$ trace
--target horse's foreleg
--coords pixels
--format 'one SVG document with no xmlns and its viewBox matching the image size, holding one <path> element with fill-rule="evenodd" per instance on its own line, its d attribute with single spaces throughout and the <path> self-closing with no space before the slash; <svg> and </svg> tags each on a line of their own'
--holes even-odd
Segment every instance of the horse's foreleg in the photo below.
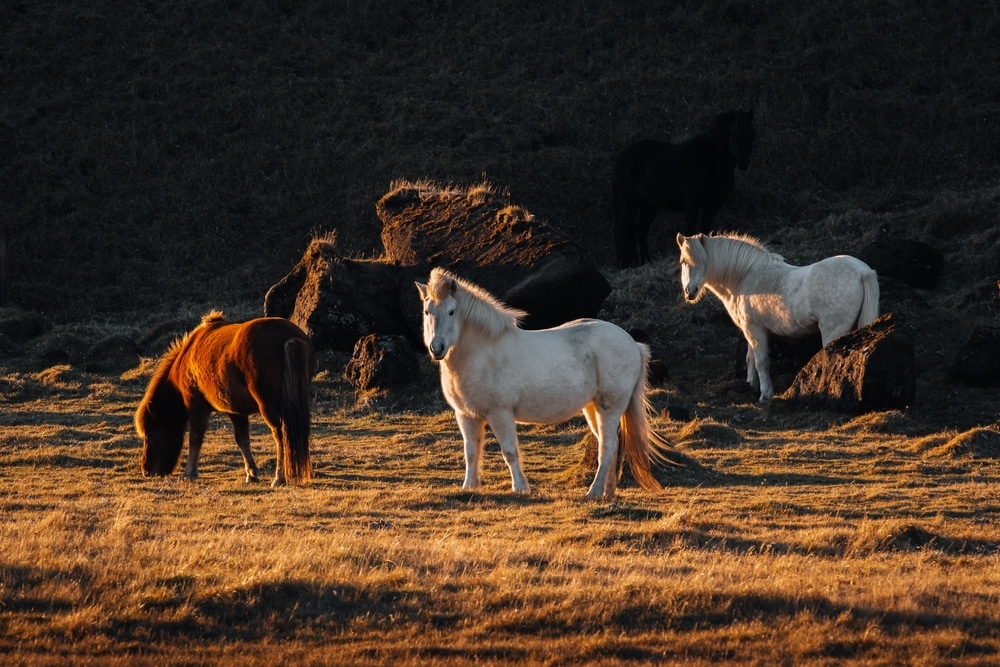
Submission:
<svg viewBox="0 0 1000 667">
<path fill-rule="evenodd" d="M 512 413 L 505 413 L 495 414 L 491 413 L 489 424 L 500 446 L 503 456 L 511 474 L 512 482 L 512 488 L 515 493 L 530 493 L 530 486 L 523 473 L 520 462 L 520 455 L 514 417 Z"/>
<path fill-rule="evenodd" d="M 650 228 L 653 220 L 656 214 L 656 209 L 650 206 L 642 205 L 639 210 L 639 217 L 636 230 L 636 239 L 638 247 L 638 260 L 640 264 L 648 263 L 650 260 L 648 245 L 648 237 Z"/>
<path fill-rule="evenodd" d="M 769 359 L 768 336 L 767 331 L 759 327 L 751 327 L 746 333 L 748 345 L 748 381 L 751 373 L 749 362 L 751 355 L 753 359 L 753 368 L 758 376 L 760 392 L 759 403 L 766 403 L 774 396 L 774 390 L 769 371 Z"/>
<path fill-rule="evenodd" d="M 486 421 L 455 412 L 458 424 L 463 440 L 466 468 L 466 473 L 462 488 L 466 490 L 475 490 L 480 488 L 481 462 L 484 446 Z"/>
<path fill-rule="evenodd" d="M 231 414 L 229 416 L 232 423 L 235 441 L 242 455 L 245 467 L 246 475 L 246 482 L 254 482 L 258 481 L 258 469 L 251 452 L 250 445 L 250 435 L 249 420 L 247 416 L 243 415 Z"/>
<path fill-rule="evenodd" d="M 190 480 L 196 479 L 198 475 L 198 462 L 201 448 L 207 428 L 210 416 L 208 412 L 192 411 L 190 415 L 189 430 L 190 430 L 188 454 L 185 472 L 185 477 Z"/>
<path fill-rule="evenodd" d="M 759 378 L 755 363 L 755 356 L 752 348 L 748 343 L 746 357 L 747 381 L 754 390 L 758 391 L 760 387 Z"/>
</svg>

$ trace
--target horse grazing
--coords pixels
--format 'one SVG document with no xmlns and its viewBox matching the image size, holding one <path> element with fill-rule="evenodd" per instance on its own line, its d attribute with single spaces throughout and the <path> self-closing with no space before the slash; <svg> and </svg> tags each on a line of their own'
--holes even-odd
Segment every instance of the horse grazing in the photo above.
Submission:
<svg viewBox="0 0 1000 667">
<path fill-rule="evenodd" d="M 199 326 L 172 344 L 158 365 L 135 415 L 134 424 L 143 444 L 141 464 L 144 475 L 169 475 L 177 467 L 185 431 L 190 424 L 189 448 L 185 474 L 190 480 L 197 477 L 198 459 L 211 412 L 225 412 L 232 422 L 236 443 L 243 457 L 247 482 L 257 481 L 258 469 L 250 450 L 249 414 L 259 413 L 270 428 L 277 446 L 276 469 L 272 486 L 309 481 L 311 474 L 309 451 L 310 413 L 309 387 L 315 364 L 315 355 L 307 334 L 286 319 L 273 317 L 254 319 L 241 324 L 226 322 L 221 313 L 214 311 L 205 316 Z"/>
<path fill-rule="evenodd" d="M 612 183 L 614 226 L 617 260 L 622 269 L 649 262 L 648 235 L 650 226 L 658 210 L 683 212 L 686 217 L 680 231 L 686 235 L 712 232 L 715 215 L 734 185 L 734 166 L 744 171 L 748 169 L 755 139 L 752 111 L 730 111 L 717 116 L 705 131 L 677 144 L 651 140 L 641 140 L 631 145 L 620 154 L 615 163 Z"/>
<path fill-rule="evenodd" d="M 705 288 L 715 294 L 725 306 L 732 320 L 742 331 L 748 344 L 746 359 L 748 381 L 754 389 L 760 389 L 760 402 L 765 403 L 773 397 L 774 391 L 769 372 L 768 333 L 791 337 L 820 332 L 823 345 L 854 329 L 866 326 L 878 318 L 879 288 L 876 272 L 859 259 L 844 255 L 834 256 L 804 267 L 790 265 L 779 255 L 769 252 L 755 239 L 742 235 L 696 236 L 686 237 L 679 233 L 676 238 L 680 251 L 681 279 L 685 299 L 693 304 L 700 299 Z"/>
<path fill-rule="evenodd" d="M 613 496 L 618 482 L 619 439 L 623 456 L 637 482 L 648 491 L 662 488 L 650 470 L 651 458 L 663 463 L 674 450 L 650 428 L 650 407 L 646 393 L 649 350 L 620 328 L 608 322 L 590 319 L 577 320 L 551 329 L 523 330 L 517 323 L 526 313 L 505 306 L 484 290 L 439 268 L 433 269 L 428 284 L 416 283 L 423 305 L 423 339 L 433 360 L 440 363 L 441 386 L 446 400 L 454 410 L 464 443 L 466 471 L 463 489 L 479 489 L 486 424 L 492 428 L 511 473 L 513 492 L 526 493 L 531 490 L 521 468 L 516 423 L 555 423 L 565 421 L 581 411 L 598 441 L 598 470 L 587 493 L 588 497 Z"/>
</svg>

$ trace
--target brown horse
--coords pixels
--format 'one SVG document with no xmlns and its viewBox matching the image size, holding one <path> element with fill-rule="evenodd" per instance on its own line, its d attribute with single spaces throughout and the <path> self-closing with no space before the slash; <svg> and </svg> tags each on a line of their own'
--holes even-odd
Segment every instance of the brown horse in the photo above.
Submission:
<svg viewBox="0 0 1000 667">
<path fill-rule="evenodd" d="M 309 481 L 311 474 L 309 452 L 310 410 L 309 395 L 310 381 L 315 369 L 315 354 L 309 338 L 300 328 L 282 317 L 257 318 L 241 324 L 226 322 L 220 312 L 214 311 L 205 316 L 200 325 L 172 344 L 162 359 L 150 382 L 136 413 L 134 423 L 143 444 L 141 463 L 144 475 L 169 475 L 177 468 L 186 428 L 190 425 L 189 449 L 185 476 L 196 479 L 198 459 L 211 412 L 225 413 L 232 422 L 236 443 L 242 453 L 248 482 L 257 480 L 258 469 L 250 451 L 249 415 L 259 412 L 270 428 L 277 446 L 276 469 L 272 486 Z"/>
</svg>

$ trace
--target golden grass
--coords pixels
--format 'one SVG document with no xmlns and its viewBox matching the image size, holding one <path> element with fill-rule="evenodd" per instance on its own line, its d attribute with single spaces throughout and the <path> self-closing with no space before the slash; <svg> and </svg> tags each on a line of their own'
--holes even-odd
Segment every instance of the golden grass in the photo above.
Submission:
<svg viewBox="0 0 1000 667">
<path fill-rule="evenodd" d="M 9 664 L 264 664 L 634 664 L 652 662 L 780 664 L 985 664 L 1000 657 L 1000 534 L 997 523 L 1000 464 L 995 457 L 927 457 L 938 441 L 884 432 L 894 416 L 859 418 L 830 428 L 790 429 L 748 405 L 740 419 L 658 423 L 677 443 L 698 442 L 689 452 L 705 469 L 670 475 L 661 495 L 624 487 L 614 502 L 584 501 L 586 472 L 580 472 L 582 426 L 521 428 L 524 465 L 535 492 L 515 497 L 498 451 L 487 451 L 483 493 L 461 492 L 462 453 L 451 413 L 377 413 L 317 400 L 314 422 L 314 481 L 309 487 L 276 489 L 243 483 L 238 456 L 223 419 L 212 422 L 198 482 L 141 477 L 131 415 L 142 389 L 141 373 L 120 380 L 55 367 L 37 374 L 6 373 L 0 454 L 0 649 Z M 254 447 L 264 468 L 274 463 L 264 425 L 254 420 Z M 336 394 L 343 384 L 321 373 L 314 388 L 318 398 Z"/>
</svg>

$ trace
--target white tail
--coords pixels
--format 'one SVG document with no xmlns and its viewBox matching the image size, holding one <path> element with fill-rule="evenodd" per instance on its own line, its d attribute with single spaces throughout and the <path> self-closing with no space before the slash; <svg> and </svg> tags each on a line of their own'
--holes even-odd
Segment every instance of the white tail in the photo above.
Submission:
<svg viewBox="0 0 1000 667">
<path fill-rule="evenodd" d="M 868 270 L 862 277 L 863 295 L 863 299 L 858 321 L 857 327 L 862 328 L 872 323 L 879 316 L 879 305 L 880 291 L 877 277 L 877 273 L 873 270 Z"/>
</svg>

